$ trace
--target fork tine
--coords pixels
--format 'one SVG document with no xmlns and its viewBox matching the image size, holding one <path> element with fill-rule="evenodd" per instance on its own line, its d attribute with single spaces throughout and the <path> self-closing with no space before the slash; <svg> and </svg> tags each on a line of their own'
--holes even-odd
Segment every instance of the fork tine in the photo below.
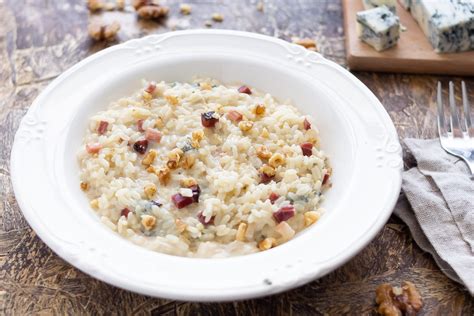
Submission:
<svg viewBox="0 0 474 316">
<path fill-rule="evenodd" d="M 438 113 L 437 117 L 438 129 L 439 136 L 447 136 L 447 132 L 445 119 L 443 103 L 442 96 L 442 86 L 441 82 L 438 82 L 437 95 L 437 109 Z"/>
<path fill-rule="evenodd" d="M 468 97 L 466 86 L 464 81 L 462 81 L 462 97 L 463 101 L 464 117 L 464 123 L 466 127 L 467 134 L 470 135 L 470 130 L 473 128 L 470 113 L 471 111 L 469 102 Z"/>
<path fill-rule="evenodd" d="M 450 123 L 451 131 L 453 136 L 457 136 L 462 135 L 462 131 L 460 125 L 457 111 L 456 107 L 454 91 L 454 85 L 452 81 L 450 81 L 449 84 L 449 99 L 451 116 L 450 117 Z"/>
</svg>

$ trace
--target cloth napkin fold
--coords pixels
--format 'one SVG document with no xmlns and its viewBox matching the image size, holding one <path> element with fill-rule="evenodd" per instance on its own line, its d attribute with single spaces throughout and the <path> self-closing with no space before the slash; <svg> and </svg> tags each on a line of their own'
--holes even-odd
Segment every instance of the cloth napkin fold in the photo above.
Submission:
<svg viewBox="0 0 474 316">
<path fill-rule="evenodd" d="M 416 165 L 403 173 L 402 194 L 393 212 L 408 225 L 414 239 L 422 249 L 432 254 L 440 269 L 450 278 L 464 285 L 474 297 L 474 182 L 466 165 L 462 160 L 445 152 L 441 147 L 438 140 L 405 139 L 404 142 L 416 161 Z"/>
</svg>

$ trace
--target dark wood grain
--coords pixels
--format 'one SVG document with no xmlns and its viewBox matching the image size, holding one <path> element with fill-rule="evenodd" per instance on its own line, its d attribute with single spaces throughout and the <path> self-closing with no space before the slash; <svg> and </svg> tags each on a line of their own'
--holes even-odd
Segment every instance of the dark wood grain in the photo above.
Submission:
<svg viewBox="0 0 474 316">
<path fill-rule="evenodd" d="M 474 315 L 474 301 L 462 287 L 445 277 L 428 254 L 423 253 L 412 240 L 406 226 L 393 216 L 375 239 L 359 254 L 349 262 L 332 273 L 303 287 L 275 296 L 254 300 L 216 304 L 203 304 L 172 301 L 146 297 L 112 287 L 88 276 L 66 263 L 56 255 L 35 235 L 22 216 L 12 191 L 9 170 L 9 157 L 14 135 L 20 120 L 34 99 L 48 83 L 66 69 L 87 56 L 108 46 L 147 34 L 164 32 L 175 29 L 202 28 L 213 12 L 224 14 L 223 23 L 214 23 L 213 27 L 257 32 L 289 40 L 292 36 L 316 38 L 322 54 L 344 66 L 345 60 L 341 6 L 339 0 L 265 0 L 264 13 L 256 10 L 256 1 L 246 0 L 233 1 L 189 0 L 193 7 L 192 15 L 184 17 L 178 13 L 179 1 L 168 1 L 171 11 L 169 17 L 161 23 L 138 21 L 131 10 L 90 15 L 82 1 L 24 0 L 0 0 L 0 314 L 17 315 L 40 313 L 70 314 L 239 315 L 273 315 L 374 314 L 374 291 L 377 285 L 383 282 L 399 283 L 403 280 L 410 280 L 417 284 L 425 301 L 423 314 L 456 315 Z M 417 137 L 426 138 L 435 136 L 435 120 L 434 87 L 437 80 L 459 82 L 461 78 L 372 73 L 355 73 L 378 96 L 393 120 L 401 137 Z M 118 39 L 115 43 L 95 43 L 86 36 L 88 19 L 119 20 L 123 26 Z M 474 79 L 465 78 L 474 101 Z"/>
</svg>

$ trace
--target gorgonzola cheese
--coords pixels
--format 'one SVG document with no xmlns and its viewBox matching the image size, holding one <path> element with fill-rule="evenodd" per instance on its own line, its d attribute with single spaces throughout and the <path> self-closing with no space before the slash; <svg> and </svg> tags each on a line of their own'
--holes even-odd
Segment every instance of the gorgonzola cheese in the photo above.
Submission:
<svg viewBox="0 0 474 316">
<path fill-rule="evenodd" d="M 413 16 L 416 20 L 431 43 L 436 52 L 444 53 L 445 52 L 456 52 L 474 49 L 474 0 L 412 0 L 410 9 Z"/>
<path fill-rule="evenodd" d="M 385 6 L 381 6 L 379 7 L 363 11 L 357 13 L 357 32 L 360 39 L 373 47 L 379 52 L 395 45 L 399 39 L 400 25 L 399 18 Z"/>
</svg>

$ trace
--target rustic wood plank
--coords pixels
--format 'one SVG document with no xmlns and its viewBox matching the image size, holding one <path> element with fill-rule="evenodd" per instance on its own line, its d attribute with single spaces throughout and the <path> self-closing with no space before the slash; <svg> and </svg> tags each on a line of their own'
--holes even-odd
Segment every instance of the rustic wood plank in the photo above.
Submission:
<svg viewBox="0 0 474 316">
<path fill-rule="evenodd" d="M 183 17 L 178 13 L 179 1 L 167 1 L 171 9 L 170 17 L 161 23 L 138 21 L 131 10 L 90 15 L 81 1 L 23 0 L 0 0 L 0 136 L 0 265 L 0 313 L 8 315 L 40 313 L 49 314 L 104 314 L 209 315 L 370 314 L 374 314 L 374 288 L 382 282 L 399 283 L 407 278 L 417 284 L 426 303 L 423 314 L 474 314 L 474 301 L 462 287 L 445 277 L 429 255 L 422 252 L 413 242 L 406 226 L 394 217 L 365 249 L 348 263 L 330 274 L 305 286 L 282 294 L 260 299 L 219 304 L 203 304 L 173 301 L 146 297 L 113 287 L 89 277 L 66 263 L 51 251 L 32 231 L 22 216 L 14 197 L 10 181 L 9 158 L 14 134 L 22 117 L 34 99 L 50 81 L 63 71 L 85 57 L 105 47 L 137 37 L 171 30 L 203 27 L 214 11 L 224 14 L 223 23 L 214 23 L 213 27 L 253 31 L 289 40 L 292 36 L 316 38 L 322 54 L 345 66 L 344 40 L 341 3 L 334 0 L 265 0 L 264 13 L 256 10 L 256 0 L 229 1 L 209 0 L 189 0 L 193 7 L 192 15 Z M 356 74 L 381 100 L 394 122 L 401 137 L 435 137 L 435 103 L 434 86 L 438 80 L 446 81 L 452 79 L 459 83 L 460 78 L 436 76 L 417 76 L 360 72 Z M 87 19 L 118 20 L 123 25 L 118 40 L 112 43 L 96 43 L 87 38 Z M 465 77 L 473 101 L 474 97 L 474 79 Z"/>
</svg>

